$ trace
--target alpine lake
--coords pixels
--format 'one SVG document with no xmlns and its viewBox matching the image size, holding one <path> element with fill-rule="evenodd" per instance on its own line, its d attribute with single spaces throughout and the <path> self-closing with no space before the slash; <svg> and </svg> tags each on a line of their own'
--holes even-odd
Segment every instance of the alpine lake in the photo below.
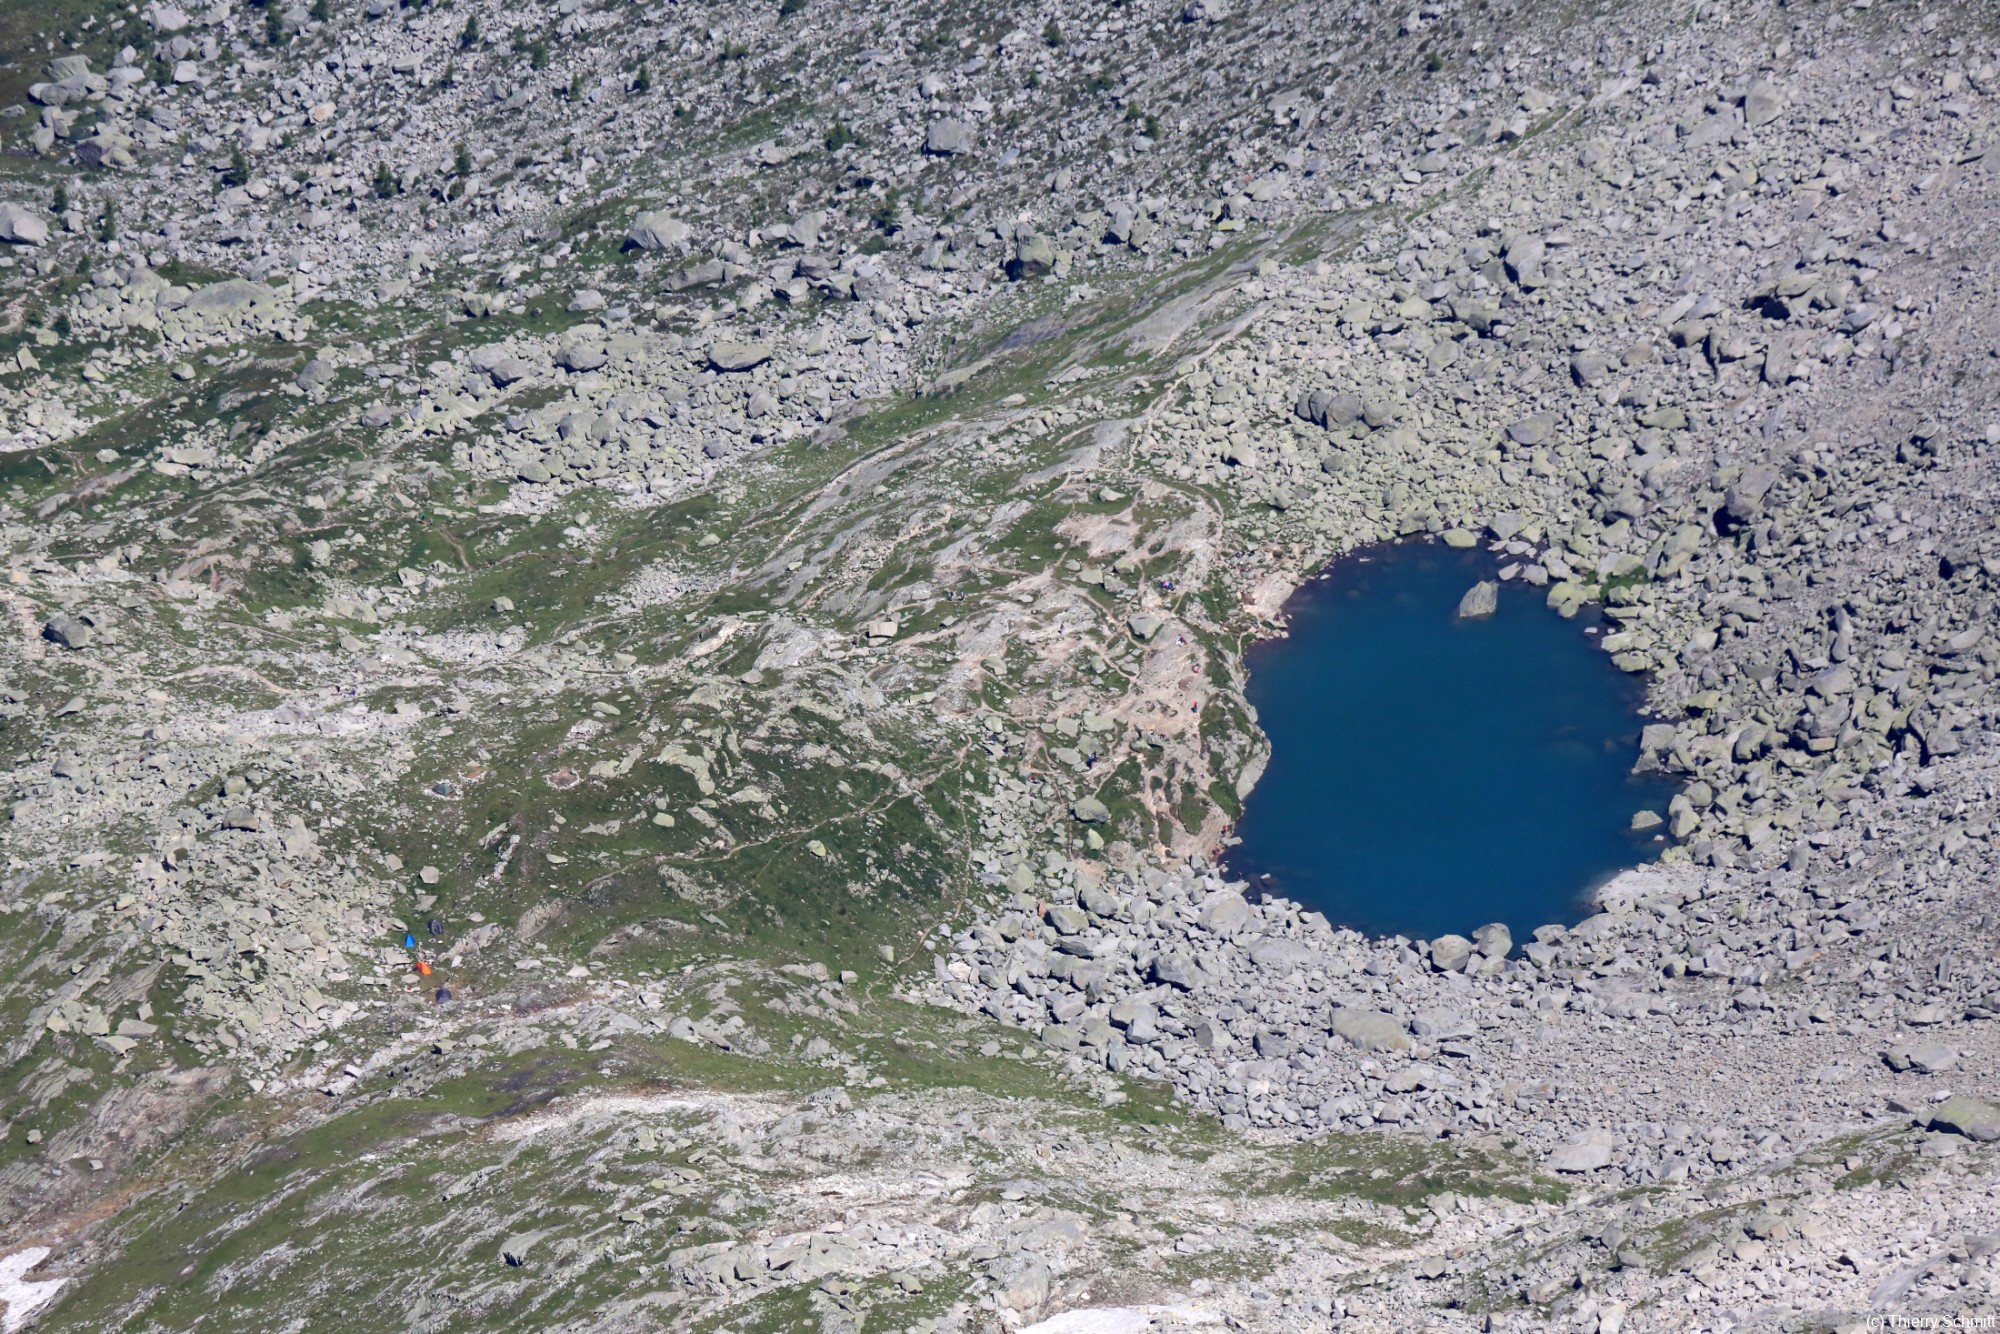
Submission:
<svg viewBox="0 0 2000 1334">
<path fill-rule="evenodd" d="M 1492 615 L 1461 618 L 1459 601 L 1475 583 L 1496 578 L 1490 554 L 1419 541 L 1363 549 L 1343 558 L 1295 593 L 1286 606 L 1290 634 L 1258 644 L 1248 654 L 1248 696 L 1273 746 L 1267 768 L 1249 796 L 1225 865 L 1254 890 L 1285 897 L 1370 934 L 1429 938 L 1501 921 L 1522 942 L 1544 923 L 1571 924 L 1590 913 L 1590 893 L 1613 874 L 1654 858 L 1665 844 L 1657 828 L 1634 829 L 1635 812 L 1663 813 L 1677 786 L 1662 777 L 1631 774 L 1638 752 L 1644 682 L 1617 669 L 1597 646 L 1603 619 L 1589 606 L 1567 621 L 1545 605 L 1544 590 L 1501 581 Z"/>
</svg>

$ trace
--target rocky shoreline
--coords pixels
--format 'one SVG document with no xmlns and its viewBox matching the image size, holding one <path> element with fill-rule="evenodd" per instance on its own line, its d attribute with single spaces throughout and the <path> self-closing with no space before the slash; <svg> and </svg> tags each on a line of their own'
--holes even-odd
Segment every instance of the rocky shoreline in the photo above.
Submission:
<svg viewBox="0 0 2000 1334">
<path fill-rule="evenodd" d="M 1992 200 L 1981 144 L 1961 106 L 1983 82 L 1896 87 L 1869 129 L 1855 129 L 1829 55 L 1782 48 L 1776 65 L 1689 99 L 1669 90 L 1705 84 L 1699 55 L 1672 80 L 1613 78 L 1592 96 L 1588 126 L 1496 171 L 1480 195 L 1440 203 L 1411 231 L 1367 235 L 1348 262 L 1260 270 L 1241 341 L 1184 374 L 1137 446 L 1166 475 L 1233 486 L 1250 502 L 1228 541 L 1296 560 L 1408 533 L 1492 546 L 1507 578 L 1543 585 L 1558 612 L 1599 599 L 1614 627 L 1602 645 L 1625 670 L 1652 674 L 1640 767 L 1680 776 L 1662 868 L 1613 881 L 1596 916 L 1512 948 L 1489 929 L 1430 942 L 1364 941 L 1281 902 L 1250 906 L 1205 867 L 1049 876 L 955 938 L 937 993 L 1081 1050 L 1086 1063 L 1154 1071 L 1229 1124 L 1289 1129 L 1388 1124 L 1462 1134 L 1498 1127 L 1635 1183 L 1707 1176 L 1807 1133 L 1767 1131 L 1766 1097 L 1681 1100 L 1620 1080 L 1597 1112 L 1535 1095 L 1605 1042 L 1686 1093 L 1709 1083 L 1784 1086 L 1801 1122 L 1829 1128 L 1885 1109 L 1867 1084 L 1897 1052 L 1962 1046 L 1972 1069 L 1991 1069 L 1984 978 L 1949 942 L 1962 921 L 1986 950 L 1979 886 L 1991 883 L 1995 547 L 1985 470 L 1999 430 L 1974 392 L 1918 366 L 1979 357 L 1976 315 L 1991 277 L 1949 238 Z"/>
</svg>

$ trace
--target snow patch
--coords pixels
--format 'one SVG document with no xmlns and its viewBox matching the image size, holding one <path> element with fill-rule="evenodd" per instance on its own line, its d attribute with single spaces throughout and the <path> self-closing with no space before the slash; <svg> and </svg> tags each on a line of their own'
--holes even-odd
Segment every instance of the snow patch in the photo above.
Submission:
<svg viewBox="0 0 2000 1334">
<path fill-rule="evenodd" d="M 47 1246 L 28 1247 L 0 1260 L 0 1306 L 4 1306 L 4 1316 L 0 1316 L 0 1330 L 12 1334 L 24 1328 L 35 1312 L 54 1298 L 69 1281 L 65 1278 L 37 1281 L 26 1280 L 24 1275 L 42 1262 L 51 1252 Z"/>
</svg>

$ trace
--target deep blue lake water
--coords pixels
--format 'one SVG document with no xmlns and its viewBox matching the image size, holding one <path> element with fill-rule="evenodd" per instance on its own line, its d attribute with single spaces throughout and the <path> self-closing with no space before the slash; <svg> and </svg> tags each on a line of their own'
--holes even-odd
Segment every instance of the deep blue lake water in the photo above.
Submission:
<svg viewBox="0 0 2000 1334">
<path fill-rule="evenodd" d="M 1650 859 L 1664 845 L 1629 828 L 1635 810 L 1665 812 L 1674 784 L 1628 774 L 1637 754 L 1643 684 L 1613 667 L 1588 631 L 1602 624 L 1590 608 L 1566 622 L 1544 605 L 1544 591 L 1503 582 L 1493 617 L 1461 621 L 1458 601 L 1476 581 L 1495 577 L 1491 555 L 1418 542 L 1369 549 L 1344 558 L 1296 593 L 1286 608 L 1291 635 L 1257 645 L 1249 654 L 1248 696 L 1273 747 L 1268 769 L 1249 798 L 1226 864 L 1231 873 L 1366 932 L 1428 938 L 1500 920 L 1524 943 L 1538 925 L 1581 920 L 1589 892 L 1615 872 Z"/>
</svg>

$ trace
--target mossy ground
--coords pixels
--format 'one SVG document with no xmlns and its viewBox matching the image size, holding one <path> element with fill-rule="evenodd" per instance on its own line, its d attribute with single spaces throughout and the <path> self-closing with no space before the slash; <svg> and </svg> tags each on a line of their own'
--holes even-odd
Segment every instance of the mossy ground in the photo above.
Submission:
<svg viewBox="0 0 2000 1334">
<path fill-rule="evenodd" d="M 428 1299 L 428 1328 L 486 1328 L 496 1318 L 558 1324 L 670 1281 L 658 1265 L 667 1249 L 734 1237 L 790 1188 L 782 1163 L 745 1170 L 717 1154 L 698 1115 L 647 1116 L 662 1138 L 652 1149 L 632 1139 L 632 1118 L 599 1119 L 523 1140 L 494 1135 L 514 1121 L 596 1098 L 669 1094 L 794 1100 L 829 1083 L 828 1071 L 784 1056 L 756 1057 L 653 1036 L 627 1035 L 584 1052 L 554 1041 L 509 1055 L 486 1053 L 474 1068 L 422 1049 L 360 1081 L 335 1108 L 232 1097 L 210 1107 L 201 1126 L 146 1175 L 153 1182 L 113 1225 L 119 1254 L 46 1316 L 46 1329 L 256 1330 L 276 1319 L 328 1319 L 352 1309 L 408 1309 L 416 1295 Z M 1063 1136 L 1116 1141 L 1136 1136 L 1146 1148 L 1198 1163 L 1219 1153 L 1257 1166 L 1227 1178 L 1248 1196 L 1285 1192 L 1324 1202 L 1405 1211 L 1436 1190 L 1519 1193 L 1499 1158 L 1377 1136 L 1326 1146 L 1246 1148 L 1180 1112 L 1158 1087 L 1127 1082 L 1128 1100 L 1109 1109 L 1064 1089 L 1038 1061 L 974 1055 L 975 1045 L 1020 1035 L 875 995 L 855 1022 L 837 1028 L 748 1008 L 763 1039 L 789 1051 L 788 1032 L 835 1038 L 882 1080 L 878 1094 L 899 1106 L 942 1095 L 948 1106 L 1033 1109 L 1034 1123 Z M 964 1279 L 931 1271 L 916 1294 L 882 1280 L 859 1282 L 841 1297 L 889 1313 L 937 1313 Z M 781 1328 L 827 1296 L 801 1285 L 777 1286 L 736 1309 L 732 1328 Z M 1118 1192 L 1059 1177 L 1046 1183 L 1051 1199 L 1103 1220 L 1116 1214 Z M 975 1171 L 989 1174 L 954 1198 L 959 1208 L 999 1199 L 999 1182 L 1019 1173 L 1004 1157 L 974 1154 Z M 1219 1253 L 1184 1257 L 1167 1279 L 1236 1274 L 1250 1257 Z M 1362 1245 L 1395 1240 L 1358 1214 L 1334 1225 Z M 860 1148 L 849 1172 L 876 1160 L 893 1173 L 893 1147 Z M 509 1265 L 502 1247 L 529 1236 L 525 1265 Z M 748 1001 L 768 988 L 755 982 L 742 989 Z"/>
</svg>

